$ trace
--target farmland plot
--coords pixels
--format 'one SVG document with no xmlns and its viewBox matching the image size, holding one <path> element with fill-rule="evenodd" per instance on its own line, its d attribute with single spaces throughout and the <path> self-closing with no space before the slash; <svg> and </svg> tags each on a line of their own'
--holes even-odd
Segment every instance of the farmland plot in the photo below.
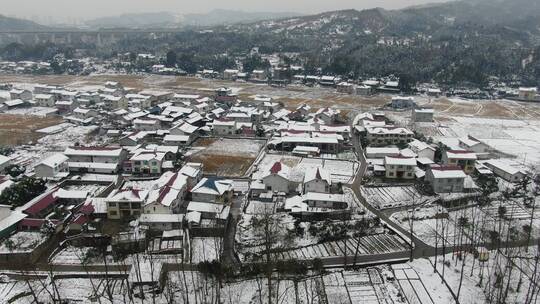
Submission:
<svg viewBox="0 0 540 304">
<path fill-rule="evenodd" d="M 424 203 L 431 198 L 423 196 L 416 190 L 414 186 L 392 186 L 388 187 L 361 187 L 360 190 L 362 195 L 366 200 L 369 203 L 379 209 L 385 209 L 416 205 Z"/>
<path fill-rule="evenodd" d="M 398 236 L 385 234 L 378 234 L 357 238 L 352 238 L 344 240 L 323 243 L 304 247 L 278 254 L 278 258 L 284 259 L 288 256 L 299 259 L 309 259 L 342 256 L 353 256 L 357 251 L 359 256 L 363 255 L 380 254 L 403 251 L 409 250 L 408 244 Z"/>
<path fill-rule="evenodd" d="M 209 139 L 205 138 L 198 141 L 194 144 L 194 148 L 190 153 L 190 161 L 203 163 L 204 167 L 204 173 L 214 175 L 230 177 L 241 177 L 245 174 L 257 157 L 265 142 L 261 140 L 241 139 L 229 139 L 225 138 L 217 139 Z"/>
</svg>

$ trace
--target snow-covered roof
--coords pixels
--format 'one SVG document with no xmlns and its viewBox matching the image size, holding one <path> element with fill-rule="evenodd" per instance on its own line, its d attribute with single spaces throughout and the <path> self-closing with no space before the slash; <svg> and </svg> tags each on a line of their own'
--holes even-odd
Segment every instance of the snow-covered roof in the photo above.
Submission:
<svg viewBox="0 0 540 304">
<path fill-rule="evenodd" d="M 343 194 L 332 194 L 322 193 L 308 192 L 303 196 L 303 200 L 306 201 L 319 201 L 338 202 L 345 202 L 345 198 Z"/>
<path fill-rule="evenodd" d="M 150 191 L 146 190 L 130 189 L 116 189 L 107 197 L 107 201 L 117 202 L 121 201 L 125 201 L 142 202 L 146 199 Z"/>
<path fill-rule="evenodd" d="M 147 213 L 143 213 L 139 218 L 139 222 L 142 223 L 180 223 L 183 221 L 184 215 L 182 214 L 161 214 Z"/>
<path fill-rule="evenodd" d="M 179 99 L 194 100 L 201 98 L 201 96 L 200 95 L 190 94 L 174 94 L 173 98 L 175 99 Z"/>
<path fill-rule="evenodd" d="M 60 164 L 64 163 L 65 162 L 69 159 L 68 157 L 61 153 L 57 153 L 41 161 L 39 165 L 44 165 L 53 168 Z M 1 164 L 1 159 L 0 162 Z"/>
<path fill-rule="evenodd" d="M 215 119 L 213 122 L 213 126 L 235 126 L 236 122 L 233 120 L 219 119 Z"/>
<path fill-rule="evenodd" d="M 503 160 L 499 159 L 494 159 L 486 161 L 483 163 L 489 167 L 498 169 L 502 171 L 511 175 L 514 175 L 520 173 L 525 174 L 527 173 L 524 167 L 523 166 L 513 165 L 508 161 Z"/>
<path fill-rule="evenodd" d="M 467 176 L 461 168 L 456 166 L 449 166 L 431 165 L 430 169 L 434 178 L 438 179 L 441 178 L 464 178 Z"/>
<path fill-rule="evenodd" d="M 16 106 L 24 104 L 24 101 L 19 99 L 15 99 L 13 100 L 9 100 L 4 102 L 4 104 L 5 104 L 10 107 Z"/>
<path fill-rule="evenodd" d="M 114 157 L 118 157 L 122 154 L 123 150 L 121 147 L 67 147 L 64 153 L 67 156 L 97 156 Z"/>
<path fill-rule="evenodd" d="M 133 122 L 133 124 L 138 125 L 155 125 L 159 122 L 157 120 L 149 119 L 135 119 Z"/>
<path fill-rule="evenodd" d="M 53 97 L 53 95 L 49 94 L 36 94 L 35 96 L 34 94 L 34 99 L 49 99 Z"/>
<path fill-rule="evenodd" d="M 196 193 L 200 193 L 214 195 L 221 195 L 228 191 L 232 191 L 232 180 L 220 180 L 212 178 L 203 178 L 190 192 Z"/>
<path fill-rule="evenodd" d="M 330 185 L 331 183 L 330 175 L 328 171 L 320 167 L 308 167 L 306 171 L 304 177 L 304 183 L 307 183 L 316 180 L 321 180 L 326 181 L 326 183 Z"/>
<path fill-rule="evenodd" d="M 111 171 L 116 170 L 118 165 L 115 163 L 107 163 L 87 162 L 68 162 L 68 167 L 73 168 L 80 168 L 78 169 L 84 168 L 88 169 L 105 170 L 109 170 Z"/>
<path fill-rule="evenodd" d="M 263 179 L 270 176 L 276 176 L 276 175 L 288 180 L 290 174 L 291 168 L 284 164 L 280 162 L 275 162 L 268 170 Z"/>
<path fill-rule="evenodd" d="M 418 139 L 413 139 L 412 141 L 408 143 L 408 145 L 411 149 L 412 150 L 417 153 L 420 151 L 426 150 L 427 149 L 434 151 L 435 151 L 435 148 L 434 148 L 428 144 L 422 141 L 416 140 Z"/>
<path fill-rule="evenodd" d="M 89 195 L 88 191 L 67 190 L 66 190 L 62 188 L 58 189 L 54 194 L 54 196 L 61 199 L 86 199 Z"/>
<path fill-rule="evenodd" d="M 130 158 L 131 161 L 148 161 L 153 160 L 162 161 L 165 157 L 165 153 L 161 152 L 147 151 L 143 151 L 139 153 Z"/>
<path fill-rule="evenodd" d="M 188 135 L 172 135 L 168 134 L 170 135 L 166 135 L 163 140 L 165 142 L 188 142 L 190 138 Z"/>
<path fill-rule="evenodd" d="M 459 142 L 467 147 L 473 147 L 479 144 L 481 144 L 481 142 L 474 140 L 468 137 L 464 137 L 459 139 Z"/>
<path fill-rule="evenodd" d="M 0 155 L 0 165 L 3 165 L 10 162 L 11 160 L 11 158 L 3 155 Z"/>
<path fill-rule="evenodd" d="M 225 206 L 222 204 L 214 203 L 202 202 L 198 202 L 190 201 L 187 207 L 187 211 L 189 212 L 193 212 L 193 211 L 197 212 L 206 213 L 214 213 L 218 214 L 222 212 Z"/>
<path fill-rule="evenodd" d="M 393 135 L 399 134 L 410 135 L 414 134 L 413 132 L 406 128 L 400 127 L 366 127 L 367 132 L 371 134 L 395 134 Z"/>
<path fill-rule="evenodd" d="M 449 150 L 445 152 L 448 158 L 448 159 L 452 159 L 471 160 L 475 160 L 478 158 L 477 157 L 476 153 L 470 151 L 458 150 Z"/>
<path fill-rule="evenodd" d="M 198 127 L 192 125 L 188 123 L 182 123 L 181 125 L 174 127 L 177 129 L 187 134 L 191 134 L 198 130 Z"/>
<path fill-rule="evenodd" d="M 383 154 L 392 155 L 399 154 L 400 152 L 399 148 L 395 147 L 367 147 L 365 151 L 367 155 L 379 154 Z"/>
<path fill-rule="evenodd" d="M 416 159 L 414 158 L 399 156 L 386 156 L 385 159 L 385 165 L 397 165 L 412 166 L 416 166 Z"/>
<path fill-rule="evenodd" d="M 188 177 L 194 178 L 197 177 L 200 172 L 200 168 L 192 167 L 194 166 L 184 165 L 179 171 L 179 173 Z"/>
</svg>

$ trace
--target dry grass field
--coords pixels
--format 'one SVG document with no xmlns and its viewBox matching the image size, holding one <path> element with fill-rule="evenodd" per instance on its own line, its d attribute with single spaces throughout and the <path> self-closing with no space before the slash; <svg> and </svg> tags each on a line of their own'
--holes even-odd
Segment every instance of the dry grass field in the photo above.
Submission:
<svg viewBox="0 0 540 304">
<path fill-rule="evenodd" d="M 197 149 L 204 148 L 191 156 L 189 160 L 193 162 L 203 162 L 205 174 L 232 177 L 242 177 L 246 172 L 255 160 L 260 151 L 264 145 L 265 141 L 248 139 L 235 139 L 201 138 L 192 145 Z"/>
<path fill-rule="evenodd" d="M 58 124 L 62 122 L 62 119 L 58 117 L 42 117 L 31 115 L 0 114 L 0 145 L 17 145 L 26 144 L 34 141 L 44 136 L 34 131 Z"/>
</svg>

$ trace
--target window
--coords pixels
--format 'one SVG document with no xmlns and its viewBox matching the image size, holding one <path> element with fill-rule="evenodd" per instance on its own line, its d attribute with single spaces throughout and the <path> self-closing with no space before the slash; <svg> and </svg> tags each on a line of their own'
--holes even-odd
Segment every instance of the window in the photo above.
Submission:
<svg viewBox="0 0 540 304">
<path fill-rule="evenodd" d="M 390 177 L 393 177 L 394 175 L 393 171 L 392 173 L 391 171 L 389 174 Z"/>
<path fill-rule="evenodd" d="M 116 202 L 109 202 L 109 207 L 116 207 L 117 206 Z"/>
<path fill-rule="evenodd" d="M 157 166 L 157 161 L 152 161 L 152 166 Z"/>
<path fill-rule="evenodd" d="M 117 211 L 110 211 L 109 214 L 111 216 L 116 216 L 117 215 Z"/>
</svg>

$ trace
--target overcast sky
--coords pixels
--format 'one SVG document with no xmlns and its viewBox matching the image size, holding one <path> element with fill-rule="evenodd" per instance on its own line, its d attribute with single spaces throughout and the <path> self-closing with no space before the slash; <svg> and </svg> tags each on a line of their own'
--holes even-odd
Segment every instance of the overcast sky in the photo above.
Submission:
<svg viewBox="0 0 540 304">
<path fill-rule="evenodd" d="M 127 13 L 154 12 L 166 11 L 176 13 L 203 13 L 217 8 L 250 11 L 313 13 L 350 8 L 361 9 L 379 7 L 391 9 L 433 2 L 440 2 L 444 0 L 264 0 L 182 0 L 0 0 L 0 14 L 44 21 L 50 18 L 66 20 L 81 20 L 104 16 L 117 15 Z"/>
</svg>

